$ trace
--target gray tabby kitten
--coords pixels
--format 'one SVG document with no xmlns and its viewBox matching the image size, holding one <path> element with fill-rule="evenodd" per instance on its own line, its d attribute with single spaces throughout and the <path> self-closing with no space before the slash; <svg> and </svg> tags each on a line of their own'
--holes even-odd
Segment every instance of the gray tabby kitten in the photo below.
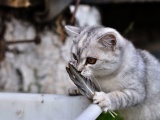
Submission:
<svg viewBox="0 0 160 120">
<path fill-rule="evenodd" d="M 66 31 L 73 39 L 73 45 L 71 49 L 72 57 L 71 61 L 82 75 L 86 77 L 94 76 L 100 84 L 102 88 L 103 92 L 96 92 L 93 98 L 93 103 L 97 103 L 104 111 L 119 110 L 122 116 L 127 120 L 160 120 L 160 64 L 158 60 L 145 50 L 140 50 L 135 48 L 131 42 L 127 40 L 118 33 L 115 29 L 102 27 L 103 26 L 89 26 L 81 28 L 70 26 L 66 26 Z M 78 90 L 74 88 L 69 90 L 69 94 L 79 94 Z"/>
</svg>

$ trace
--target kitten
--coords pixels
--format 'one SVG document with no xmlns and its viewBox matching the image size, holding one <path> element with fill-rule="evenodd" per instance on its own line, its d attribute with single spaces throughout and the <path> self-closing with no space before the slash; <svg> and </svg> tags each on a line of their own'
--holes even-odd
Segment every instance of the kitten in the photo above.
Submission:
<svg viewBox="0 0 160 120">
<path fill-rule="evenodd" d="M 86 77 L 94 76 L 100 84 L 103 92 L 96 92 L 93 98 L 93 103 L 97 104 L 105 111 L 118 110 L 125 119 L 126 120 L 160 120 L 160 64 L 158 60 L 145 50 L 140 50 L 135 48 L 131 42 L 127 40 L 118 33 L 115 29 L 102 27 L 103 26 L 89 26 L 81 28 L 70 26 L 66 26 L 66 31 L 73 39 L 73 45 L 71 49 L 72 56 L 71 61 L 82 75 Z M 68 90 L 70 94 L 79 94 L 78 90 L 76 88 Z"/>
</svg>

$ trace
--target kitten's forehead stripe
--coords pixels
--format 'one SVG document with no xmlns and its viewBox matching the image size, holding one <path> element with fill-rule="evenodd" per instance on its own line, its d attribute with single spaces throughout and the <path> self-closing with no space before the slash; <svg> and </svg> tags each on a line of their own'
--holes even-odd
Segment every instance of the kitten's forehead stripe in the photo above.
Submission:
<svg viewBox="0 0 160 120">
<path fill-rule="evenodd" d="M 80 34 L 79 39 L 78 37 L 79 41 L 78 39 L 77 55 L 80 59 L 81 57 L 81 55 L 84 49 L 86 49 L 89 45 L 92 39 L 96 39 L 98 35 L 96 33 L 100 30 L 98 29 L 102 29 L 102 27 L 100 26 L 89 26 L 91 27 L 87 27 L 83 28 L 81 33 Z"/>
<path fill-rule="evenodd" d="M 80 49 L 77 49 L 77 54 L 79 60 L 81 56 L 81 52 Z"/>
<path fill-rule="evenodd" d="M 100 26 L 89 26 L 81 28 L 81 31 L 79 35 L 76 39 L 77 39 L 77 43 L 75 43 L 75 49 L 76 49 L 75 53 L 76 53 L 78 59 L 81 59 L 83 56 L 83 58 L 88 56 L 85 55 L 94 56 L 98 57 L 96 53 L 96 51 L 95 53 L 93 49 L 92 52 L 90 51 L 91 53 L 88 54 L 89 50 L 87 53 L 87 49 L 88 49 L 92 50 L 90 49 L 93 47 L 89 48 L 91 45 L 92 44 L 91 41 L 93 41 L 93 42 L 103 36 L 104 32 L 103 31 L 104 27 Z"/>
</svg>

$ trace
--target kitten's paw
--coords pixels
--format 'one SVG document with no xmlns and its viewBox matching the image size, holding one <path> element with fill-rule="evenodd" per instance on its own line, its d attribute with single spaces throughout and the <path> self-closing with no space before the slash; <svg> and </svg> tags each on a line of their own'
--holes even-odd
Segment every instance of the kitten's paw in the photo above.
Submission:
<svg viewBox="0 0 160 120">
<path fill-rule="evenodd" d="M 111 102 L 109 97 L 106 93 L 102 92 L 95 92 L 94 96 L 93 97 L 93 103 L 97 104 L 101 107 L 104 112 L 106 112 L 111 109 Z"/>
<path fill-rule="evenodd" d="M 74 87 L 69 88 L 68 91 L 69 95 L 80 95 L 79 89 L 78 88 L 74 86 Z"/>
</svg>

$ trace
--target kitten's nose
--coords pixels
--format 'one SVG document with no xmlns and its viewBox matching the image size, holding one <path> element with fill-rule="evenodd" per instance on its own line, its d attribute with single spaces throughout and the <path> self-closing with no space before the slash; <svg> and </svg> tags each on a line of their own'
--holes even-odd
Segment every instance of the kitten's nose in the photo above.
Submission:
<svg viewBox="0 0 160 120">
<path fill-rule="evenodd" d="M 80 74 L 83 70 L 83 65 L 79 64 L 77 66 L 77 70 Z"/>
</svg>

